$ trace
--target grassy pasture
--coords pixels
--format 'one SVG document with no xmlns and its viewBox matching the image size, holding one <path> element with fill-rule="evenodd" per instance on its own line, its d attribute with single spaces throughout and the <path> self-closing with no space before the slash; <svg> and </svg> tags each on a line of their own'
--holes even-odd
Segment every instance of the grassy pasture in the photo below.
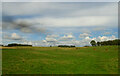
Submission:
<svg viewBox="0 0 120 76">
<path fill-rule="evenodd" d="M 116 46 L 103 46 L 99 47 L 81 47 L 69 48 L 51 47 L 10 47 L 3 47 L 2 50 L 2 60 L 3 58 L 2 65 L 2 70 L 3 74 L 117 74 L 118 72 L 118 47 Z"/>
</svg>

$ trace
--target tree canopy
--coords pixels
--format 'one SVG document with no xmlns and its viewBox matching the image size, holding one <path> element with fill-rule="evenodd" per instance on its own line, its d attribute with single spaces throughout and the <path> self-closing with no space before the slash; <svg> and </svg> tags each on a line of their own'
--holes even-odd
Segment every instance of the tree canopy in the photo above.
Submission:
<svg viewBox="0 0 120 76">
<path fill-rule="evenodd" d="M 93 40 L 90 42 L 92 46 L 100 46 L 113 45 L 120 45 L 120 39 L 114 39 L 116 40 L 111 40 L 98 42 L 97 43 Z"/>
<path fill-rule="evenodd" d="M 96 46 L 96 44 L 95 40 L 93 40 L 89 43 L 93 46 Z"/>
</svg>

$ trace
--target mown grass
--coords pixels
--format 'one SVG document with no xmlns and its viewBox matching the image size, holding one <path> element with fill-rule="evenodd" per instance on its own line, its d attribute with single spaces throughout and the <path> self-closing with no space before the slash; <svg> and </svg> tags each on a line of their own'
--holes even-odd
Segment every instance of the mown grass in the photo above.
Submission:
<svg viewBox="0 0 120 76">
<path fill-rule="evenodd" d="M 86 47 L 88 48 L 83 47 L 69 48 L 51 47 L 17 47 L 10 49 L 12 48 L 3 48 L 2 53 L 3 56 L 1 57 L 3 58 L 2 65 L 2 70 L 3 74 L 117 74 L 118 72 L 118 47 L 116 46 L 103 46 L 101 47 Z"/>
</svg>

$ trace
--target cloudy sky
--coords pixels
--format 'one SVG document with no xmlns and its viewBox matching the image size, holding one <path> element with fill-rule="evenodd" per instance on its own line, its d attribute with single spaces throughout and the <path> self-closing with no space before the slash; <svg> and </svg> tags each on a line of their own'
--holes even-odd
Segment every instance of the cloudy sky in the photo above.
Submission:
<svg viewBox="0 0 120 76">
<path fill-rule="evenodd" d="M 3 2 L 119 2 L 119 0 L 0 0 Z"/>
<path fill-rule="evenodd" d="M 71 44 L 78 46 L 90 45 L 89 43 L 91 40 L 102 41 L 117 39 L 118 37 L 118 3 L 116 2 L 6 2 L 2 3 L 2 22 L 3 44 L 14 43 L 33 44 L 31 45 L 38 46 L 47 46 L 51 45 L 68 44 L 68 45 Z"/>
</svg>

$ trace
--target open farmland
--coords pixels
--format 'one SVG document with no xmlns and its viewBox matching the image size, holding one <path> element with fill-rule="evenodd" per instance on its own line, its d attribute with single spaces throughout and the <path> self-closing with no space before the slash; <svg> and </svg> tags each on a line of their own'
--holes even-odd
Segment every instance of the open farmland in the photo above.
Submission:
<svg viewBox="0 0 120 76">
<path fill-rule="evenodd" d="M 102 46 L 100 47 L 80 47 L 70 48 L 52 47 L 3 47 L 2 54 L 3 59 L 2 64 L 3 74 L 117 74 L 118 72 L 118 47 L 116 46 Z"/>
</svg>

